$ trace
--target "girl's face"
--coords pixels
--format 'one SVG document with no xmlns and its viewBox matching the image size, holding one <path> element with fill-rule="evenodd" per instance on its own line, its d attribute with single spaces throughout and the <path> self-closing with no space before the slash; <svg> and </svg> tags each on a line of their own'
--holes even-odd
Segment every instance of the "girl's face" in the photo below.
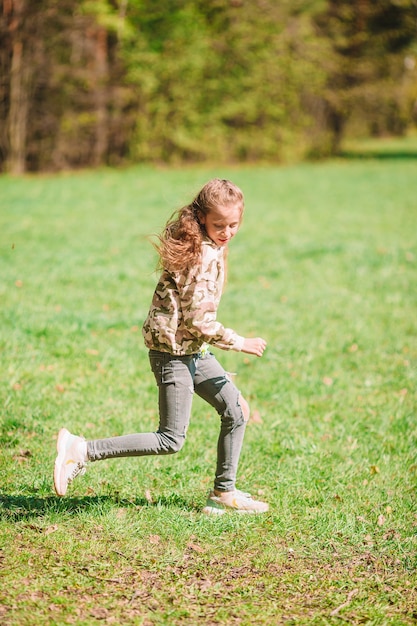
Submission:
<svg viewBox="0 0 417 626">
<path fill-rule="evenodd" d="M 208 236 L 217 246 L 222 247 L 226 246 L 230 240 L 237 232 L 241 222 L 242 210 L 240 205 L 232 205 L 230 206 L 222 207 L 220 206 L 210 210 L 206 215 L 200 214 L 200 223 L 204 225 Z"/>
</svg>

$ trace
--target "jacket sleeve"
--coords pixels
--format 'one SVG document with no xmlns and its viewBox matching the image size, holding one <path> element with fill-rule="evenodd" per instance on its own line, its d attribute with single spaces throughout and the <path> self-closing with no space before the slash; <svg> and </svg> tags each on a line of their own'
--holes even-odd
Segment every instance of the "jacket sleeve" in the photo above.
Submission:
<svg viewBox="0 0 417 626">
<path fill-rule="evenodd" d="M 203 262 L 202 267 L 189 273 L 180 289 L 181 308 L 184 326 L 190 334 L 212 345 L 225 350 L 242 351 L 244 338 L 231 329 L 225 327 L 216 319 L 217 311 L 223 285 L 223 274 L 222 267 L 216 259 L 211 258 L 208 263 Z"/>
</svg>

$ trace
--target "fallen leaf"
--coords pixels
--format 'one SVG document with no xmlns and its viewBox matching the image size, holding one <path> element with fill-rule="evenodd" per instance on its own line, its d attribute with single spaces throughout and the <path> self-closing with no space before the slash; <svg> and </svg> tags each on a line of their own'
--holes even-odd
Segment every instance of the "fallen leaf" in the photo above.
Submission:
<svg viewBox="0 0 417 626">
<path fill-rule="evenodd" d="M 250 421 L 254 423 L 258 423 L 262 425 L 263 421 L 258 410 L 254 410 L 251 415 L 250 417 Z"/>
<path fill-rule="evenodd" d="M 268 289 L 270 289 L 271 286 L 270 281 L 269 281 L 263 276 L 259 276 L 259 281 L 263 288 Z"/>
<path fill-rule="evenodd" d="M 27 462 L 30 456 L 31 458 L 32 454 L 29 450 L 20 450 L 18 454 L 13 456 L 13 460 L 17 461 L 20 464 L 24 463 L 22 462 Z"/>
<path fill-rule="evenodd" d="M 378 526 L 383 526 L 386 520 L 385 516 L 382 514 L 380 514 L 377 522 Z"/>
<path fill-rule="evenodd" d="M 187 544 L 187 547 L 192 550 L 199 553 L 204 553 L 204 549 L 200 546 L 198 544 L 192 543 L 191 542 Z"/>
<path fill-rule="evenodd" d="M 95 618 L 99 620 L 103 620 L 107 618 L 109 613 L 108 609 L 99 607 L 90 610 L 90 615 Z"/>
<path fill-rule="evenodd" d="M 150 535 L 149 537 L 149 541 L 150 543 L 155 545 L 159 544 L 161 539 L 159 535 Z"/>
<path fill-rule="evenodd" d="M 379 466 L 374 465 L 370 466 L 370 472 L 372 475 L 379 474 L 380 472 L 380 471 L 378 467 Z"/>
<path fill-rule="evenodd" d="M 386 533 L 383 536 L 384 540 L 390 540 L 397 539 L 399 538 L 399 534 L 397 533 L 395 529 L 388 529 Z"/>
<path fill-rule="evenodd" d="M 322 380 L 325 385 L 330 386 L 333 384 L 333 379 L 330 377 L 324 377 Z"/>
<path fill-rule="evenodd" d="M 208 579 L 204 579 L 200 582 L 199 587 L 199 588 L 201 591 L 205 591 L 211 588 L 213 585 L 212 581 Z"/>
<path fill-rule="evenodd" d="M 53 533 L 59 529 L 58 524 L 54 524 L 45 529 L 44 533 L 45 535 L 49 535 Z"/>
</svg>

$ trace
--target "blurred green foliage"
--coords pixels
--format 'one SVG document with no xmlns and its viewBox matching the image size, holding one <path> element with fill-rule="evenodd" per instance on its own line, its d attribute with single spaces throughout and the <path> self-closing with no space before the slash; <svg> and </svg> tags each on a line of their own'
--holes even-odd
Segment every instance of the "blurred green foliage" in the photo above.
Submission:
<svg viewBox="0 0 417 626">
<path fill-rule="evenodd" d="M 6 122 L 0 137 L 0 168 L 12 172 L 33 171 L 140 162 L 160 163 L 293 161 L 339 153 L 344 137 L 405 134 L 417 120 L 417 6 L 413 0 L 351 1 L 319 0 L 248 0 L 83 0 L 44 1 L 10 0 L 5 6 L 0 26 L 1 54 L 0 115 Z"/>
</svg>

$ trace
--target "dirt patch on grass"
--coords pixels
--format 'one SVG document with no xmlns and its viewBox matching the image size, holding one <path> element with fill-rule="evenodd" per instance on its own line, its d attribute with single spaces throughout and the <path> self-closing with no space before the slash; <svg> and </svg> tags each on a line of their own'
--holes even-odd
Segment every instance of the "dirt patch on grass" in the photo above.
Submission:
<svg viewBox="0 0 417 626">
<path fill-rule="evenodd" d="M 242 554 L 239 566 L 224 557 L 214 558 L 191 547 L 187 547 L 180 562 L 162 567 L 160 562 L 142 564 L 138 559 L 128 566 L 111 564 L 106 572 L 93 566 L 76 566 L 71 575 L 73 585 L 61 574 L 55 577 L 55 584 L 46 589 L 47 571 L 19 581 L 20 592 L 3 604 L 0 615 L 4 625 L 29 624 L 27 616 L 39 615 L 38 623 L 48 623 L 48 619 L 61 624 L 88 624 L 92 623 L 154 625 L 163 623 L 191 625 L 198 623 L 207 625 L 306 624 L 316 620 L 344 619 L 351 624 L 361 624 L 374 619 L 384 619 L 384 623 L 416 624 L 417 591 L 407 572 L 392 559 L 375 556 L 368 552 L 349 558 L 324 562 L 299 556 L 290 551 L 278 553 L 274 561 L 258 563 L 256 554 Z"/>
</svg>

